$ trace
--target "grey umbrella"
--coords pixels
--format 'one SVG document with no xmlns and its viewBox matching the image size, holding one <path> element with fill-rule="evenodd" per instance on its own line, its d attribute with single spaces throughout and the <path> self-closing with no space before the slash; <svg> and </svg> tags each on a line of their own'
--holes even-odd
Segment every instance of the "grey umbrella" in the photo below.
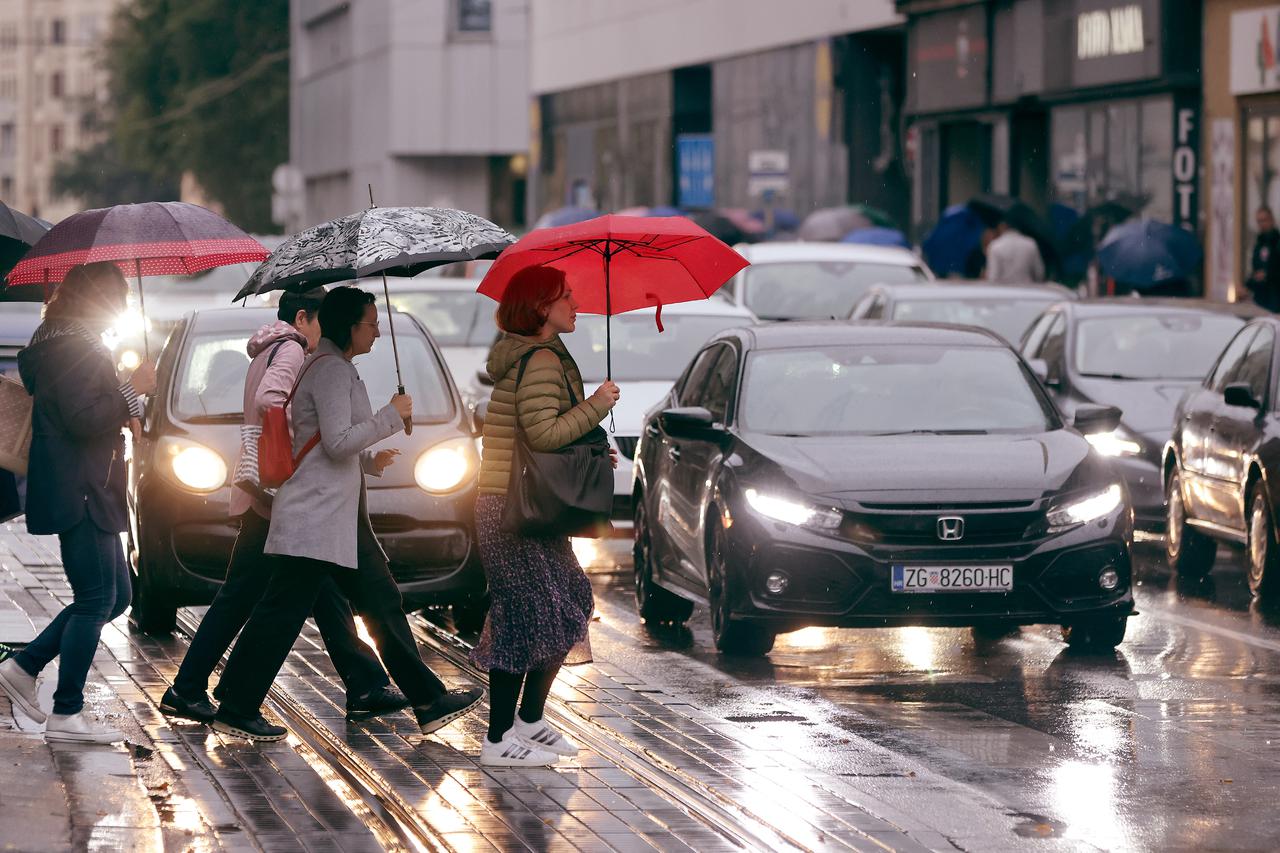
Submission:
<svg viewBox="0 0 1280 853">
<path fill-rule="evenodd" d="M 801 240 L 835 242 L 841 241 L 846 235 L 855 230 L 872 227 L 874 223 L 863 213 L 853 207 L 831 207 L 817 210 L 807 216 L 801 225 L 798 234 Z"/>
</svg>

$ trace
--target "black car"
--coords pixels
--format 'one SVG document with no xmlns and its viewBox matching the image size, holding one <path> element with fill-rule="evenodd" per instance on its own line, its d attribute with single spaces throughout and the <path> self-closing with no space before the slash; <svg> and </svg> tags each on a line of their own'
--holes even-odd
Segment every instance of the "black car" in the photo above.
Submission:
<svg viewBox="0 0 1280 853">
<path fill-rule="evenodd" d="M 130 556 L 137 577 L 131 619 L 145 632 L 166 632 L 174 626 L 176 607 L 209 603 L 223 579 L 237 529 L 228 515 L 230 480 L 239 449 L 245 375 L 249 364 L 245 342 L 261 325 L 275 320 L 274 309 L 234 308 L 194 312 L 178 322 L 158 362 L 158 387 L 148 406 L 143 440 L 134 447 L 130 479 Z M 410 315 L 396 314 L 395 325 L 406 390 L 414 399 L 413 435 L 398 434 L 377 446 L 400 448 L 403 456 L 381 476 L 368 481 L 368 502 L 373 527 L 385 549 L 407 610 L 431 604 L 452 604 L 459 627 L 476 628 L 483 617 L 486 586 L 476 544 L 473 510 L 479 463 L 470 415 L 466 412 L 433 339 Z M 384 339 L 372 352 L 355 360 L 375 407 L 395 393 L 395 373 L 391 343 Z"/>
<path fill-rule="evenodd" d="M 698 601 L 709 605 L 716 646 L 725 653 L 764 654 L 778 633 L 806 626 L 968 626 L 997 634 L 1021 624 L 1058 623 L 1071 646 L 1113 647 L 1122 641 L 1133 603 L 1130 585 L 1132 514 L 1123 483 L 1080 433 L 1114 428 L 1121 413 L 1110 407 L 1080 407 L 1069 427 L 1025 363 L 995 334 L 967 327 L 852 323 L 784 323 L 724 332 L 700 350 L 665 402 L 649 413 L 636 459 L 635 588 L 638 607 L 646 621 L 685 621 Z"/>
<path fill-rule="evenodd" d="M 1267 595 L 1280 589 L 1280 548 L 1277 544 L 1276 506 L 1280 506 L 1280 426 L 1277 416 L 1276 342 L 1280 321 L 1270 316 L 1253 319 L 1230 340 L 1203 382 L 1183 398 L 1174 416 L 1172 436 L 1164 453 L 1164 481 L 1167 499 L 1166 557 L 1182 578 L 1201 579 L 1212 570 L 1218 541 L 1247 546 L 1249 587 L 1255 595 Z"/>
<path fill-rule="evenodd" d="M 1052 304 L 1074 298 L 1074 292 L 1058 284 L 1034 284 L 1018 285 L 963 281 L 875 285 L 855 306 L 850 316 L 854 320 L 885 320 L 973 325 L 995 332 L 1015 345 L 1037 316 Z"/>
<path fill-rule="evenodd" d="M 1060 408 L 1068 417 L 1080 405 L 1111 405 L 1123 410 L 1122 424 L 1113 430 L 1093 432 L 1087 436 L 1097 451 L 1110 459 L 1126 481 L 1133 503 L 1138 530 L 1156 535 L 1164 530 L 1165 509 L 1160 460 L 1171 429 L 1174 410 L 1185 392 L 1198 385 L 1225 343 L 1258 311 L 1255 307 L 1186 299 L 1139 299 L 1130 297 L 1063 302 L 1045 311 L 1027 331 L 1019 348 Z"/>
</svg>

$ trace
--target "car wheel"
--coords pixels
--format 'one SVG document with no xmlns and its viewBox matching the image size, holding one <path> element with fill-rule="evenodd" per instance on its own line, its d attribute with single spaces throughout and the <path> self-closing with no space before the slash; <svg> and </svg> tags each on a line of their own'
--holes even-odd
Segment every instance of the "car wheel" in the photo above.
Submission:
<svg viewBox="0 0 1280 853">
<path fill-rule="evenodd" d="M 1216 541 L 1188 525 L 1180 473 L 1176 469 L 1170 478 L 1166 495 L 1167 514 L 1166 555 L 1169 567 L 1180 577 L 1187 579 L 1201 579 L 1211 571 L 1216 554 Z"/>
<path fill-rule="evenodd" d="M 633 547 L 634 587 L 637 611 L 644 622 L 652 624 L 682 624 L 690 618 L 694 607 L 693 603 L 659 586 L 653 579 L 653 565 L 652 536 L 642 495 L 638 495 L 635 502 L 634 515 L 634 542 Z"/>
<path fill-rule="evenodd" d="M 451 613 L 454 626 L 460 633 L 477 634 L 482 630 L 489 610 L 489 599 L 486 594 L 463 602 L 451 604 Z"/>
<path fill-rule="evenodd" d="M 717 522 L 713 522 L 708 558 L 709 582 L 709 600 L 714 642 L 717 650 L 726 655 L 749 656 L 756 657 L 765 655 L 772 649 L 776 638 L 776 632 L 755 624 L 733 619 L 730 608 L 732 579 L 729 574 L 726 557 L 727 539 L 723 527 Z"/>
<path fill-rule="evenodd" d="M 1272 593 L 1277 582 L 1276 577 L 1280 572 L 1276 565 L 1280 555 L 1271 510 L 1264 486 L 1260 483 L 1255 485 L 1251 493 L 1248 544 L 1248 579 L 1250 589 L 1254 596 L 1265 597 Z"/>
<path fill-rule="evenodd" d="M 1082 651 L 1105 652 L 1114 650 L 1124 639 L 1127 627 L 1128 614 L 1120 616 L 1096 617 L 1079 621 L 1062 627 L 1063 639 L 1071 649 Z"/>
</svg>

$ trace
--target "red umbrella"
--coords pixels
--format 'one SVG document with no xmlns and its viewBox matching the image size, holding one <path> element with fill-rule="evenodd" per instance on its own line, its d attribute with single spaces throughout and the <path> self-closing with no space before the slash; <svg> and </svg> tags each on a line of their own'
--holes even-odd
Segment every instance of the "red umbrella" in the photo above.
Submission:
<svg viewBox="0 0 1280 853">
<path fill-rule="evenodd" d="M 512 276 L 524 267 L 545 265 L 563 270 L 573 282 L 574 294 L 581 311 L 607 316 L 648 307 L 657 307 L 660 332 L 662 305 L 707 298 L 749 263 L 740 255 L 693 222 L 683 217 L 636 217 L 605 215 L 585 222 L 534 231 L 502 252 L 481 283 L 477 291 L 500 301 Z M 611 377 L 611 352 L 607 350 L 607 376 Z"/>
<path fill-rule="evenodd" d="M 73 266 L 101 261 L 114 261 L 125 274 L 138 278 L 139 297 L 142 301 L 142 275 L 188 275 L 219 266 L 262 261 L 270 254 L 261 244 L 220 216 L 198 205 L 180 202 L 146 202 L 85 211 L 66 218 L 49 230 L 8 274 L 7 285 L 44 284 L 46 301 Z M 144 343 L 149 354 L 149 347 L 144 326 Z"/>
</svg>

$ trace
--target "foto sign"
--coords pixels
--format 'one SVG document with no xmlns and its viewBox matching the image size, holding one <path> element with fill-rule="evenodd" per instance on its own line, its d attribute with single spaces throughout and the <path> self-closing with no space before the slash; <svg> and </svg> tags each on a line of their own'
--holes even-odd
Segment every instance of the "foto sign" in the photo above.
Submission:
<svg viewBox="0 0 1280 853">
<path fill-rule="evenodd" d="M 1173 116 L 1173 224 L 1193 232 L 1197 232 L 1198 222 L 1199 125 L 1200 117 L 1198 94 L 1175 98 Z"/>
</svg>

